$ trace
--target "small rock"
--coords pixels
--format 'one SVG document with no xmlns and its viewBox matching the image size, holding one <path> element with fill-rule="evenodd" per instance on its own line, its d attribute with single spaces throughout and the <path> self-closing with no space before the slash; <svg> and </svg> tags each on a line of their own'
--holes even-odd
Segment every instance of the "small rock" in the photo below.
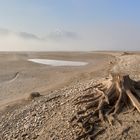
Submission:
<svg viewBox="0 0 140 140">
<path fill-rule="evenodd" d="M 39 135 L 34 134 L 32 138 L 33 139 L 37 139 L 37 138 Z"/>
<path fill-rule="evenodd" d="M 27 133 L 25 132 L 23 132 L 21 136 L 23 137 L 27 136 Z"/>
<path fill-rule="evenodd" d="M 29 127 L 29 124 L 25 124 L 24 127 L 26 129 L 30 128 Z"/>
<path fill-rule="evenodd" d="M 31 100 L 37 97 L 40 97 L 41 96 L 39 92 L 34 92 L 30 93 L 30 94 L 28 98 L 29 99 Z"/>
<path fill-rule="evenodd" d="M 36 116 L 36 112 L 32 112 L 31 116 L 32 114 L 32 116 Z"/>
</svg>

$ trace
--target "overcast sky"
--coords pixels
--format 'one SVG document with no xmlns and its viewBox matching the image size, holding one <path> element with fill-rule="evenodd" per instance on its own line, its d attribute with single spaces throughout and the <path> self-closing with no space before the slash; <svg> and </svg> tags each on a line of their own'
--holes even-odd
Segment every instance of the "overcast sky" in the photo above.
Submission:
<svg viewBox="0 0 140 140">
<path fill-rule="evenodd" d="M 96 50 L 140 50 L 140 0 L 0 0 L 0 51 L 52 51 L 63 50 L 80 51 L 87 50 L 85 51 Z"/>
</svg>

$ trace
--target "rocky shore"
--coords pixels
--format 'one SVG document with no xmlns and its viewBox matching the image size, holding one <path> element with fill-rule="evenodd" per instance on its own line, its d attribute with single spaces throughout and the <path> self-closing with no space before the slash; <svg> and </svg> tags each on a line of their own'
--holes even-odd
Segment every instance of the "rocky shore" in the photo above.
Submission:
<svg viewBox="0 0 140 140">
<path fill-rule="evenodd" d="M 75 140 L 75 131 L 71 125 L 70 120 L 75 112 L 77 111 L 73 103 L 74 99 L 83 94 L 84 94 L 84 90 L 96 84 L 101 80 L 105 79 L 110 70 L 114 70 L 130 74 L 131 78 L 136 80 L 140 80 L 140 54 L 134 55 L 130 55 L 128 54 L 123 56 L 122 54 L 116 56 L 117 60 L 115 63 L 111 64 L 110 69 L 105 69 L 109 71 L 104 71 L 104 73 L 101 69 L 98 73 L 100 73 L 100 76 L 90 79 L 76 82 L 76 83 L 53 91 L 49 91 L 46 95 L 34 98 L 31 100 L 26 99 L 21 103 L 8 106 L 3 110 L 0 111 L 0 140 L 31 140 L 35 139 L 40 140 Z M 107 123 L 102 124 L 106 127 L 106 132 L 100 135 L 95 139 L 100 140 L 120 140 L 124 139 L 129 140 L 134 140 L 140 139 L 139 131 L 140 129 L 140 114 L 135 110 L 127 113 L 121 113 L 118 115 L 118 119 L 112 127 Z"/>
</svg>

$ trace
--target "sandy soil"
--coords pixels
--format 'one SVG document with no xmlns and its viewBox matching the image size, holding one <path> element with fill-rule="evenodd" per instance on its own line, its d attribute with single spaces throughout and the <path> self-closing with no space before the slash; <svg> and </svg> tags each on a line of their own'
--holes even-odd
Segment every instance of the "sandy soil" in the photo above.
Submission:
<svg viewBox="0 0 140 140">
<path fill-rule="evenodd" d="M 1 62 L 2 66 L 1 73 L 1 84 L 5 84 L 5 88 L 1 87 L 2 95 L 0 100 L 10 101 L 10 103 L 14 99 L 18 99 L 18 95 L 24 97 L 24 95 L 29 94 L 33 91 L 40 91 L 40 93 L 45 95 L 38 98 L 36 98 L 30 101 L 26 100 L 19 103 L 15 103 L 6 107 L 5 109 L 0 111 L 0 140 L 6 139 L 4 140 L 13 139 L 22 140 L 26 139 L 29 140 L 33 139 L 44 140 L 71 140 L 75 139 L 75 130 L 71 126 L 69 122 L 76 110 L 73 104 L 73 100 L 77 97 L 83 94 L 83 90 L 95 84 L 101 80 L 107 77 L 111 71 L 116 71 L 121 73 L 130 74 L 131 79 L 140 80 L 140 53 L 130 54 L 125 55 L 120 52 L 116 53 L 116 52 L 110 53 L 112 52 L 80 53 L 64 53 L 60 52 L 58 53 L 39 53 L 41 54 L 32 53 L 24 54 L 26 53 L 16 54 L 14 53 L 9 55 L 1 54 Z M 106 132 L 96 137 L 96 140 L 139 140 L 140 138 L 139 131 L 140 133 L 140 115 L 136 110 L 124 114 L 125 110 L 117 116 L 117 120 L 112 127 L 107 123 L 102 124 L 106 128 Z M 56 68 L 27 62 L 27 58 L 35 58 L 33 57 L 54 59 L 77 60 L 89 62 L 89 65 L 84 67 L 60 67 Z M 12 94 L 8 93 L 12 90 Z"/>
<path fill-rule="evenodd" d="M 25 98 L 32 92 L 37 91 L 41 93 L 42 94 L 46 94 L 47 92 L 48 91 L 56 89 L 62 87 L 67 84 L 71 84 L 72 82 L 77 81 L 82 78 L 89 78 L 88 73 L 96 71 L 99 67 L 104 67 L 105 63 L 109 63 L 108 62 L 110 56 L 105 55 L 101 54 L 100 55 L 93 53 L 76 53 L 64 52 L 54 53 L 48 52 L 50 53 L 0 53 L 0 104 L 3 105 L 12 101 Z M 82 61 L 87 62 L 90 64 L 88 66 L 74 67 L 54 67 L 46 65 L 31 63 L 33 62 L 28 62 L 27 60 L 32 58 L 53 59 L 63 60 Z"/>
</svg>

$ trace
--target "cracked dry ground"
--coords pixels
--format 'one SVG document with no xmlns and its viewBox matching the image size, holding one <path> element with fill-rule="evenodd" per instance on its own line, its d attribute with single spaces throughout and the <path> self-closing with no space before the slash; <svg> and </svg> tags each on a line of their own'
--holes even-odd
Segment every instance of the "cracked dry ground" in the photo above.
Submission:
<svg viewBox="0 0 140 140">
<path fill-rule="evenodd" d="M 94 85 L 105 79 L 104 78 L 97 80 L 89 80 L 78 83 L 73 86 L 71 86 L 58 90 L 57 90 L 35 99 L 29 102 L 25 101 L 22 105 L 17 106 L 17 105 L 11 107 L 7 107 L 6 111 L 0 113 L 0 140 L 29 140 L 33 139 L 42 140 L 75 140 L 75 135 L 77 130 L 73 128 L 69 122 L 73 115 L 78 110 L 72 102 L 79 96 L 86 94 L 85 89 Z M 112 126 L 108 123 L 101 123 L 106 128 L 105 132 L 97 136 L 96 140 L 139 140 L 140 138 L 140 114 L 135 110 L 127 113 L 125 107 L 122 112 L 117 115 L 117 119 Z M 140 77 L 138 64 L 131 70 L 131 66 L 133 62 L 130 64 L 124 64 L 126 59 L 135 56 L 121 56 L 121 62 L 123 65 L 123 70 L 129 72 L 127 67 L 129 67 L 130 72 L 130 76 L 132 79 L 139 80 Z M 136 61 L 139 60 L 139 55 L 136 59 Z M 96 90 L 93 89 L 93 91 L 96 95 Z M 117 65 L 120 65 L 120 60 Z"/>
</svg>

